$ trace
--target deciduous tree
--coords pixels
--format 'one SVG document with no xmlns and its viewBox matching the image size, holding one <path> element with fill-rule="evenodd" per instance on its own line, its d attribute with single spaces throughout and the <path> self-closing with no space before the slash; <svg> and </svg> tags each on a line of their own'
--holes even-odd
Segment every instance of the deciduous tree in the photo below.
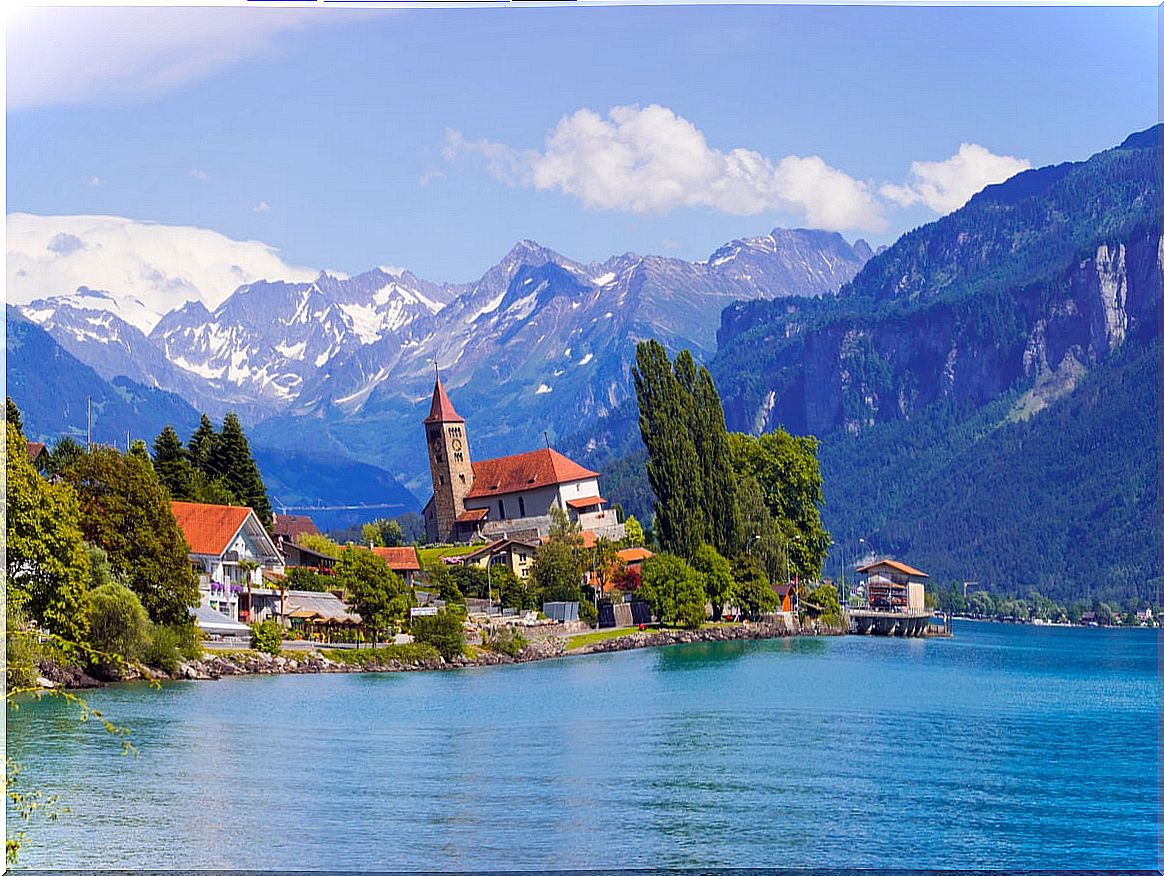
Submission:
<svg viewBox="0 0 1164 876">
<path fill-rule="evenodd" d="M 7 481 L 6 536 L 6 581 L 9 604 L 69 641 L 82 641 L 88 629 L 85 599 L 90 573 L 80 522 L 80 505 L 75 490 L 68 483 L 49 483 L 38 474 L 28 459 L 24 437 L 11 421 L 6 426 L 6 477 Z"/>
<path fill-rule="evenodd" d="M 643 581 L 639 596 L 647 601 L 656 617 L 665 625 L 697 628 L 705 619 L 706 593 L 702 576 L 680 557 L 663 553 L 649 558 L 644 564 L 642 573 Z"/>
<path fill-rule="evenodd" d="M 136 593 L 155 623 L 181 625 L 191 623 L 188 608 L 199 604 L 197 582 L 188 559 L 188 547 L 172 513 L 169 495 L 152 468 L 131 454 L 122 454 L 111 448 L 99 447 L 77 459 L 62 474 L 77 490 L 81 507 L 81 526 L 85 539 L 105 550 L 114 573 Z"/>
</svg>

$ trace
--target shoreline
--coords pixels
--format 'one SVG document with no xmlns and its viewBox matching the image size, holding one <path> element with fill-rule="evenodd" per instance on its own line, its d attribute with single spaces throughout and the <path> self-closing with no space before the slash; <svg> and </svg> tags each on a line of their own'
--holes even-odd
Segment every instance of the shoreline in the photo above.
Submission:
<svg viewBox="0 0 1164 876">
<path fill-rule="evenodd" d="M 218 653 L 207 651 L 197 660 L 181 662 L 174 674 L 157 671 L 141 672 L 116 680 L 100 681 L 79 670 L 63 667 L 42 667 L 43 686 L 76 689 L 92 688 L 134 681 L 198 681 L 250 675 L 313 674 L 381 672 L 449 671 L 479 667 L 527 663 L 586 655 L 688 644 L 785 638 L 845 635 L 845 631 L 815 624 L 804 629 L 789 629 L 781 623 L 758 623 L 738 626 L 710 626 L 695 630 L 665 628 L 645 631 L 628 629 L 626 635 L 604 639 L 570 649 L 566 637 L 550 637 L 531 641 L 516 658 L 477 646 L 470 646 L 470 653 L 448 662 L 438 655 L 410 660 L 392 659 L 357 663 L 331 659 L 327 652 L 337 649 L 323 648 L 272 655 L 248 649 Z M 368 654 L 376 649 L 364 649 Z"/>
</svg>

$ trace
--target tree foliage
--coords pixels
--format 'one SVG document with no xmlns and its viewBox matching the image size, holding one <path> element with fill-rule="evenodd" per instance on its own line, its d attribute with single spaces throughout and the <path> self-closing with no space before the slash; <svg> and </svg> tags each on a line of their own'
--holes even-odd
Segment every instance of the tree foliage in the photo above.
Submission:
<svg viewBox="0 0 1164 876">
<path fill-rule="evenodd" d="M 731 565 L 712 545 L 705 543 L 698 548 L 691 564 L 694 569 L 702 575 L 707 598 L 712 607 L 714 620 L 720 620 L 724 605 L 734 599 L 734 580 Z"/>
<path fill-rule="evenodd" d="M 20 608 L 30 617 L 69 641 L 82 641 L 87 631 L 86 596 L 90 575 L 90 564 L 86 554 L 81 526 L 81 509 L 76 492 L 70 484 L 49 482 L 39 475 L 28 459 L 24 437 L 10 420 L 6 425 L 7 439 L 6 454 L 6 586 L 10 608 Z"/>
<path fill-rule="evenodd" d="M 582 554 L 582 540 L 577 527 L 560 508 L 551 507 L 551 529 L 549 537 L 536 551 L 531 569 L 531 577 L 543 602 L 558 601 L 581 601 L 581 589 L 582 577 L 587 565 Z"/>
<path fill-rule="evenodd" d="M 756 620 L 765 614 L 775 611 L 778 607 L 778 599 L 759 559 L 751 554 L 745 553 L 736 557 L 732 564 L 735 585 L 733 591 L 733 603 L 749 619 Z"/>
<path fill-rule="evenodd" d="M 364 548 L 348 547 L 341 552 L 334 569 L 336 584 L 344 589 L 348 604 L 359 614 L 365 627 L 372 635 L 373 641 L 381 641 L 394 627 L 402 622 L 412 604 L 412 597 L 409 590 L 383 559 Z"/>
<path fill-rule="evenodd" d="M 777 526 L 783 531 L 790 572 L 812 579 L 819 577 L 830 539 L 821 521 L 821 507 L 824 503 L 823 481 L 817 456 L 819 442 L 811 436 L 795 437 L 782 429 L 755 437 L 734 432 L 728 437 L 732 464 L 741 477 L 752 477 L 760 488 L 764 502 Z"/>
<path fill-rule="evenodd" d="M 463 655 L 465 642 L 464 623 L 465 615 L 462 607 L 449 605 L 440 610 L 435 615 L 412 618 L 411 629 L 416 643 L 435 647 L 445 661 L 451 661 Z"/>
<path fill-rule="evenodd" d="M 152 468 L 131 454 L 122 454 L 112 448 L 98 447 L 76 459 L 61 475 L 76 489 L 80 502 L 82 531 L 85 539 L 106 551 L 112 571 L 135 592 L 155 623 L 181 625 L 190 623 L 188 608 L 198 604 L 199 598 L 196 579 L 188 561 L 188 547 L 172 513 L 169 495 Z"/>
<path fill-rule="evenodd" d="M 650 558 L 643 564 L 642 583 L 639 594 L 651 607 L 652 612 L 664 625 L 697 628 L 705 621 L 705 605 L 707 600 L 703 576 L 680 557 L 662 552 Z"/>
<path fill-rule="evenodd" d="M 136 593 L 119 583 L 107 583 L 89 592 L 88 605 L 89 633 L 87 638 L 89 646 L 104 655 L 117 655 L 119 662 L 111 663 L 108 658 L 103 656 L 96 659 L 97 668 L 107 674 L 117 674 L 120 661 L 138 661 L 143 657 L 149 643 L 150 625 L 147 613 Z"/>
</svg>

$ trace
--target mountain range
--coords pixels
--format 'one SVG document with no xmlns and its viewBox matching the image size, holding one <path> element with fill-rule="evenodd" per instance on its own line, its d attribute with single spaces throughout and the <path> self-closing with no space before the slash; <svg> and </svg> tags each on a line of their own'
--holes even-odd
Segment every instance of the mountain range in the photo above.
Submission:
<svg viewBox="0 0 1164 876">
<path fill-rule="evenodd" d="M 852 278 L 873 252 L 862 240 L 850 245 L 838 233 L 776 229 L 767 235 L 730 241 L 701 262 L 628 253 L 595 264 L 582 264 L 528 240 L 520 242 L 473 284 L 433 283 L 404 270 L 379 267 L 352 277 L 322 271 L 313 281 L 259 280 L 240 285 L 212 308 L 198 297 L 148 320 L 139 288 L 128 302 L 115 291 L 82 286 L 67 293 L 33 298 L 18 307 L 21 315 L 40 326 L 65 350 L 106 380 L 120 379 L 174 393 L 216 417 L 232 409 L 244 417 L 256 445 L 276 460 L 290 454 L 375 465 L 397 474 L 419 496 L 425 491 L 427 472 L 419 427 L 437 363 L 472 426 L 473 452 L 479 457 L 523 449 L 574 432 L 589 419 L 601 417 L 631 397 L 630 366 L 638 339 L 660 336 L 672 348 L 689 347 L 706 359 L 715 351 L 714 327 L 724 306 L 735 300 L 792 294 L 827 295 Z M 320 500 L 326 491 L 300 479 L 298 488 L 282 501 Z M 27 420 L 39 429 L 62 422 L 61 411 L 34 411 Z M 159 265 L 159 277 L 179 272 Z"/>
</svg>

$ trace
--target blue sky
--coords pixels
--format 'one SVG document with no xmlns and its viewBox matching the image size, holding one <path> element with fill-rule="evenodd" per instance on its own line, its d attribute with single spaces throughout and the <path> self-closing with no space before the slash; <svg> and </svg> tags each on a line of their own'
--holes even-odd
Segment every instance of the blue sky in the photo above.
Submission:
<svg viewBox="0 0 1164 876">
<path fill-rule="evenodd" d="M 518 239 L 530 237 L 584 262 L 631 250 L 703 258 L 722 242 L 782 225 L 829 227 L 880 244 L 957 206 L 976 183 L 1026 167 L 1082 158 L 1156 122 L 1157 10 L 1153 8 L 683 7 L 370 11 L 357 9 L 27 10 L 8 20 L 7 210 L 44 214 L 107 214 L 204 228 L 272 244 L 289 263 L 354 272 L 379 264 L 405 266 L 435 281 L 478 277 Z"/>
</svg>

